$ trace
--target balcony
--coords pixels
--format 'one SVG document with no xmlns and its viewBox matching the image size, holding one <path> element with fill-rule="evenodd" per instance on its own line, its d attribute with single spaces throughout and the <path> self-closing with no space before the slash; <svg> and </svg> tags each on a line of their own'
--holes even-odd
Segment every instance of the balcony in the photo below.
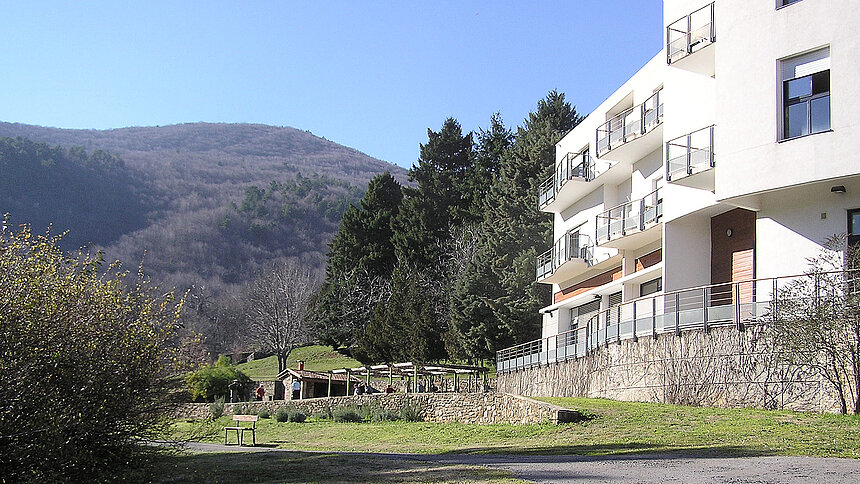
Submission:
<svg viewBox="0 0 860 484">
<path fill-rule="evenodd" d="M 632 163 L 659 148 L 662 142 L 663 105 L 660 98 L 661 88 L 644 102 L 626 110 L 610 119 L 596 130 L 596 145 L 598 158 L 611 153 L 610 159 L 617 161 Z"/>
<path fill-rule="evenodd" d="M 592 159 L 588 150 L 577 153 L 568 153 L 556 166 L 555 174 L 540 185 L 538 192 L 539 207 L 541 211 L 552 213 L 564 210 L 583 196 L 594 190 L 597 186 L 592 181 L 606 173 L 612 168 L 612 164 L 604 161 L 596 161 Z M 611 183 L 617 183 L 623 178 L 623 174 L 606 179 Z"/>
<path fill-rule="evenodd" d="M 710 191 L 714 191 L 714 170 L 715 162 L 713 149 L 714 143 L 714 126 L 710 126 L 666 142 L 666 180 L 676 184 Z"/>
<path fill-rule="evenodd" d="M 597 216 L 597 244 L 603 247 L 608 247 L 620 249 L 632 249 L 640 247 L 660 239 L 662 235 L 660 224 L 662 217 L 663 209 L 661 189 L 658 188 L 641 199 L 628 202 L 617 206 L 605 211 Z"/>
<path fill-rule="evenodd" d="M 709 76 L 714 74 L 714 49 L 705 49 L 716 41 L 714 22 L 714 2 L 674 22 L 667 27 L 666 42 L 667 64 Z M 703 50 L 702 54 L 691 55 Z"/>
<path fill-rule="evenodd" d="M 554 243 L 553 248 L 545 252 L 537 257 L 536 272 L 536 278 L 538 282 L 551 284 L 563 282 L 577 275 L 589 267 L 592 263 L 594 246 L 591 240 L 587 235 L 575 231 L 567 233 Z"/>
</svg>

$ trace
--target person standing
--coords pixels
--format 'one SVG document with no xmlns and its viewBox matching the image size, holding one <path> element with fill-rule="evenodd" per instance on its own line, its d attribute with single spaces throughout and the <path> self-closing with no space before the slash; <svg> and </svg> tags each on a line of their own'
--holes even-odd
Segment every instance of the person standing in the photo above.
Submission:
<svg viewBox="0 0 860 484">
<path fill-rule="evenodd" d="M 301 395 L 301 384 L 299 380 L 293 380 L 292 387 L 292 400 L 296 400 L 300 399 Z"/>
</svg>

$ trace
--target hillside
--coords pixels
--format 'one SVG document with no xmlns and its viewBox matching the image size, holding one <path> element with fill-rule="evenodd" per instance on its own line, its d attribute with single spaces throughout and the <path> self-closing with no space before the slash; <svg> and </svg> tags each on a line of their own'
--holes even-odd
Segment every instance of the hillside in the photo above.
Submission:
<svg viewBox="0 0 860 484">
<path fill-rule="evenodd" d="M 262 125 L 197 123 L 158 127 L 141 127 L 104 130 L 71 130 L 0 122 L 0 137 L 23 137 L 36 143 L 27 156 L 9 155 L 20 148 L 12 147 L 1 166 L 5 186 L 0 198 L 0 212 L 11 212 L 11 223 L 32 223 L 38 231 L 51 221 L 55 232 L 70 230 L 65 247 L 70 250 L 83 245 L 104 249 L 109 259 L 118 258 L 133 268 L 143 259 L 145 270 L 158 282 L 183 288 L 204 285 L 211 288 L 248 281 L 259 267 L 274 258 L 293 257 L 320 268 L 330 240 L 346 207 L 359 199 L 369 179 L 387 170 L 404 182 L 406 170 L 297 129 Z M 110 168 L 88 166 L 88 159 L 97 152 L 118 162 Z M 51 165 L 51 157 L 63 160 L 58 166 Z"/>
</svg>

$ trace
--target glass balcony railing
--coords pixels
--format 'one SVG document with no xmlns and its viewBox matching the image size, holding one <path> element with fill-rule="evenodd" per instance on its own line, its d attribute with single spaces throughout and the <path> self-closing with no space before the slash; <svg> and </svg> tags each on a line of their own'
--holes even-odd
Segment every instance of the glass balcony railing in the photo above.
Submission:
<svg viewBox="0 0 860 484">
<path fill-rule="evenodd" d="M 597 242 L 601 243 L 644 230 L 660 220 L 663 212 L 661 188 L 658 188 L 641 199 L 630 201 L 607 210 L 597 216 Z"/>
<path fill-rule="evenodd" d="M 671 64 L 681 59 L 716 40 L 714 25 L 714 2 L 674 22 L 667 27 L 667 63 Z"/>
<path fill-rule="evenodd" d="M 660 98 L 661 89 L 656 92 L 644 102 L 625 111 L 615 116 L 596 129 L 596 139 L 597 155 L 599 156 L 625 143 L 645 134 L 655 126 L 662 122 L 663 114 L 663 105 Z"/>
<path fill-rule="evenodd" d="M 563 264 L 571 260 L 580 259 L 590 264 L 593 258 L 594 245 L 589 236 L 576 232 L 568 232 L 554 243 L 553 248 L 538 256 L 536 262 L 536 278 L 538 281 L 550 276 Z"/>
<path fill-rule="evenodd" d="M 666 142 L 666 181 L 683 178 L 696 172 L 703 171 L 714 167 L 714 126 L 713 125 Z"/>
<path fill-rule="evenodd" d="M 595 168 L 587 149 L 578 153 L 567 153 L 557 165 L 554 175 L 543 182 L 539 187 L 538 199 L 540 207 L 543 207 L 555 200 L 556 195 L 567 181 L 574 179 L 580 179 L 584 181 L 591 181 L 595 175 Z"/>
</svg>

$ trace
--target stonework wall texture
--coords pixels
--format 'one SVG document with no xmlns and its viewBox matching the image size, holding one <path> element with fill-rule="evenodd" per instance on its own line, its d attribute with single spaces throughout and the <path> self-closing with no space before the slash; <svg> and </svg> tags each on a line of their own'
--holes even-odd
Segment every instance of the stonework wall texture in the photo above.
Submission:
<svg viewBox="0 0 860 484">
<path fill-rule="evenodd" d="M 628 401 L 644 401 L 707 406 L 781 408 L 825 412 L 838 411 L 837 397 L 827 383 L 814 374 L 780 364 L 762 336 L 762 327 L 753 326 L 741 331 L 734 327 L 715 328 L 708 332 L 691 330 L 682 332 L 680 336 L 669 334 L 623 341 L 597 349 L 585 357 L 497 374 L 497 391 L 530 396 L 596 397 Z"/>
<path fill-rule="evenodd" d="M 425 421 L 438 422 L 454 422 L 484 424 L 504 423 L 517 424 L 528 424 L 548 422 L 564 422 L 574 420 L 578 417 L 575 413 L 554 405 L 515 395 L 496 393 L 418 393 L 404 394 L 380 394 L 332 397 L 286 401 L 248 402 L 240 404 L 225 404 L 225 413 L 232 414 L 234 405 L 246 405 L 253 414 L 267 407 L 272 414 L 282 407 L 295 408 L 309 416 L 322 413 L 329 413 L 335 408 L 343 406 L 354 406 L 373 405 L 395 412 L 407 405 L 417 405 L 421 410 Z M 175 416 L 181 418 L 205 418 L 209 416 L 209 405 L 204 403 L 188 403 L 178 408 Z"/>
</svg>

